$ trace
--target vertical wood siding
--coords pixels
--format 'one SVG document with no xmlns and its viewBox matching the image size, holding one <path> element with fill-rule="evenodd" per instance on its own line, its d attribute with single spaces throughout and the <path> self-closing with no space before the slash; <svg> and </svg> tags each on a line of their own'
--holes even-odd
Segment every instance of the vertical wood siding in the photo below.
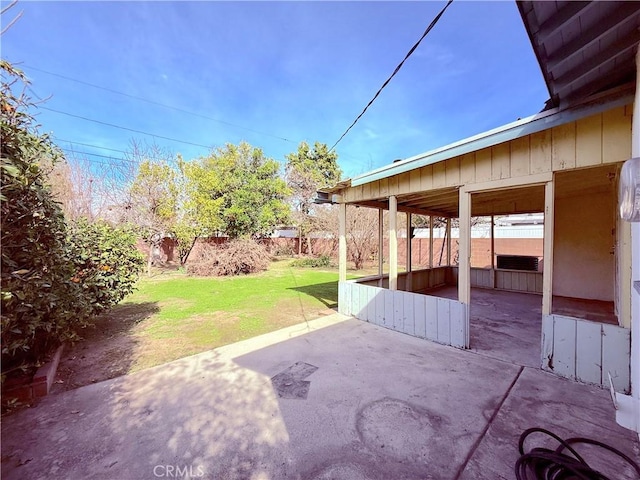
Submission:
<svg viewBox="0 0 640 480">
<path fill-rule="evenodd" d="M 609 386 L 608 373 L 611 373 L 615 390 L 624 393 L 630 393 L 630 330 L 616 325 L 605 324 L 559 315 L 543 315 L 542 330 L 542 368 L 564 377 L 607 387 Z"/>
<path fill-rule="evenodd" d="M 458 301 L 401 291 L 394 291 L 353 281 L 339 282 L 339 313 L 353 316 L 361 320 L 424 339 L 460 348 L 468 348 L 467 321 L 467 307 Z"/>
<path fill-rule="evenodd" d="M 573 122 L 529 135 L 408 172 L 359 186 L 346 189 L 342 192 L 346 202 L 385 198 L 391 195 L 399 195 L 440 188 L 457 186 L 510 178 L 525 177 L 529 175 L 621 162 L 631 158 L 631 108 L 622 106 Z"/>
</svg>

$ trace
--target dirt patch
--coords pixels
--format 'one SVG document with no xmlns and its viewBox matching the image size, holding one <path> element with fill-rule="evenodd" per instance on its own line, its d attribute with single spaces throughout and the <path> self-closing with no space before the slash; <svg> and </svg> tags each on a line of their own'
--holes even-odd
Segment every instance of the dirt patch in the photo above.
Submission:
<svg viewBox="0 0 640 480">
<path fill-rule="evenodd" d="M 126 304 L 117 306 L 107 314 L 97 317 L 93 326 L 87 328 L 80 333 L 82 340 L 65 349 L 59 365 L 55 381 L 49 393 L 55 393 L 74 389 L 86 385 L 117 377 L 126 374 L 135 360 L 137 348 L 139 341 L 135 334 L 135 328 L 142 321 L 160 310 L 154 302 Z"/>
</svg>

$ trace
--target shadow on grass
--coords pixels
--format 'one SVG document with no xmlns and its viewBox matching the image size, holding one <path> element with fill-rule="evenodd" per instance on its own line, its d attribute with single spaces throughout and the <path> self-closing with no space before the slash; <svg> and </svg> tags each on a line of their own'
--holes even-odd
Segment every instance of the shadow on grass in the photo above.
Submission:
<svg viewBox="0 0 640 480">
<path fill-rule="evenodd" d="M 81 338 L 78 342 L 66 348 L 58 368 L 57 380 L 52 389 L 52 393 L 74 389 L 79 387 L 117 377 L 126 374 L 134 362 L 139 341 L 132 331 L 136 325 L 160 311 L 157 302 L 143 302 L 141 303 L 126 303 L 115 306 L 108 312 L 98 316 L 93 320 L 92 325 L 78 332 Z"/>
<path fill-rule="evenodd" d="M 338 284 L 337 280 L 332 282 L 320 283 L 289 288 L 289 290 L 293 290 L 314 297 L 328 308 L 335 309 L 338 307 Z"/>
</svg>

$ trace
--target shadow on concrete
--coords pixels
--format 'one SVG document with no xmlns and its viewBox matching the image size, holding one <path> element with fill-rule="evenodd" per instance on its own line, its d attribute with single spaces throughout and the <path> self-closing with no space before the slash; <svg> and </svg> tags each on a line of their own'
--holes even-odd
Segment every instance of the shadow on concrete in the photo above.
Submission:
<svg viewBox="0 0 640 480">
<path fill-rule="evenodd" d="M 98 316 L 94 320 L 92 325 L 80 331 L 81 340 L 65 349 L 59 365 L 56 377 L 57 381 L 53 385 L 50 393 L 57 393 L 74 389 L 83 386 L 117 377 L 127 373 L 135 360 L 134 355 L 138 345 L 138 341 L 130 331 L 139 323 L 159 312 L 160 308 L 156 302 L 142 302 L 140 303 L 125 303 L 117 305 L 108 312 Z"/>
<path fill-rule="evenodd" d="M 292 290 L 314 297 L 322 303 L 328 308 L 337 309 L 338 305 L 338 281 L 333 282 L 317 283 L 303 286 L 299 286 L 290 288 Z"/>
<path fill-rule="evenodd" d="M 85 478 L 108 479 L 143 478 L 218 478 L 234 479 L 263 478 L 285 478 L 284 470 L 290 460 L 287 454 L 288 435 L 269 377 L 243 368 L 213 352 L 208 352 L 137 373 L 46 398 L 37 408 L 19 412 L 3 421 L 2 438 L 3 452 L 2 479 L 47 478 Z"/>
<path fill-rule="evenodd" d="M 637 459 L 638 437 L 616 425 L 606 390 L 581 385 L 535 370 L 428 342 L 359 321 L 322 319 L 311 326 L 296 326 L 171 363 L 48 398 L 37 408 L 22 411 L 2 421 L 2 478 L 6 480 L 29 478 L 85 478 L 108 479 L 134 478 L 315 479 L 481 479 L 512 478 L 513 466 L 518 456 L 517 439 L 523 428 L 541 426 L 561 433 L 601 439 Z M 309 381 L 307 397 L 280 396 L 272 379 L 300 362 L 305 364 L 296 381 Z M 621 470 L 615 478 L 633 478 Z"/>
</svg>

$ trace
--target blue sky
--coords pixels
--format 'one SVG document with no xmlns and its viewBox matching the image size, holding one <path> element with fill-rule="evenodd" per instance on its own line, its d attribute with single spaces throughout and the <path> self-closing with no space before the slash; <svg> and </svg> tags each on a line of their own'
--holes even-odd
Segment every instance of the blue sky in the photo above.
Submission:
<svg viewBox="0 0 640 480">
<path fill-rule="evenodd" d="M 244 141 L 263 149 L 266 155 L 280 161 L 303 140 L 334 144 L 398 64 L 446 2 L 21 2 L 6 14 L 10 19 L 21 9 L 25 14 L 2 38 L 2 57 L 19 65 L 32 81 L 33 91 L 42 97 L 52 96 L 45 107 L 154 134 L 212 147 Z M 514 2 L 455 2 L 356 126 L 336 147 L 343 172 L 349 177 L 539 112 L 549 96 Z M 209 149 L 121 130 L 41 109 L 37 115 L 43 131 L 52 132 L 62 147 L 70 141 L 126 151 L 131 139 L 155 143 L 189 159 L 206 155 Z M 191 112 L 184 113 L 54 76 L 40 69 Z M 120 156 L 118 152 L 76 145 L 78 151 Z"/>
</svg>

